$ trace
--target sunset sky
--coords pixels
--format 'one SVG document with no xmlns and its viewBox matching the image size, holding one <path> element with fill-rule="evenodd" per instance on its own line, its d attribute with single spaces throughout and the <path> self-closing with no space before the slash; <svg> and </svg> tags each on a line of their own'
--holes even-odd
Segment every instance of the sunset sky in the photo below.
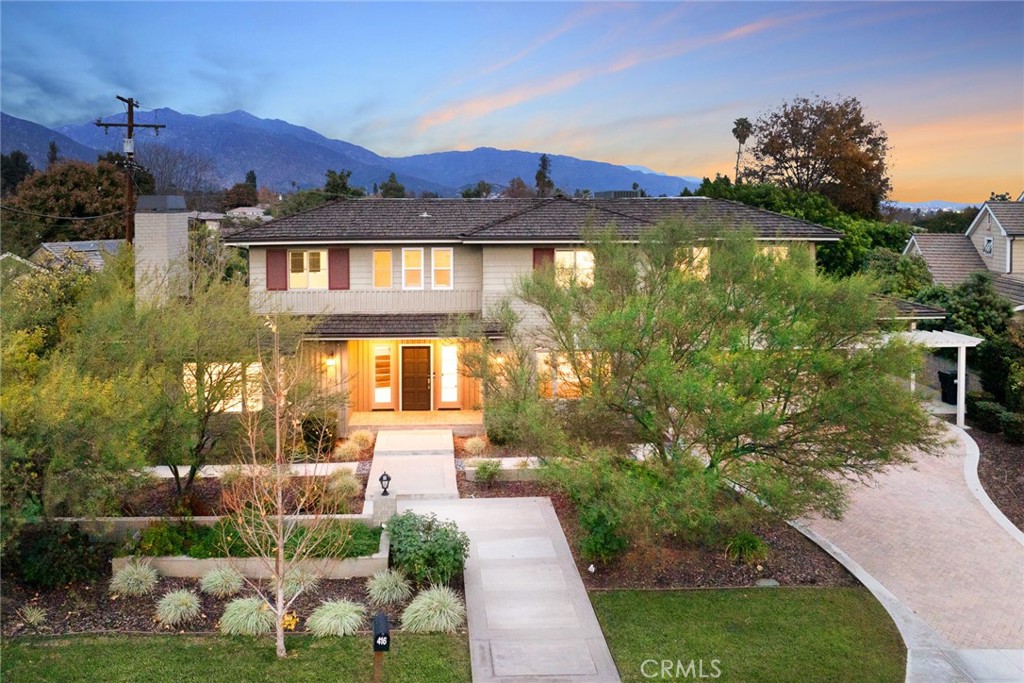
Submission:
<svg viewBox="0 0 1024 683">
<path fill-rule="evenodd" d="M 856 96 L 889 134 L 895 201 L 983 201 L 991 191 L 1019 194 L 1024 188 L 1024 2 L 927 2 L 505 3 L 175 3 L 65 3 L 4 1 L 0 6 L 0 107 L 6 113 L 50 126 L 88 121 L 121 110 L 114 95 L 134 96 L 146 109 L 168 107 L 184 113 L 205 114 L 241 109 L 262 117 L 283 119 L 391 156 L 483 146 L 564 154 L 690 176 L 732 173 L 736 144 L 730 132 L 735 117 L 753 118 L 795 96 Z"/>
</svg>

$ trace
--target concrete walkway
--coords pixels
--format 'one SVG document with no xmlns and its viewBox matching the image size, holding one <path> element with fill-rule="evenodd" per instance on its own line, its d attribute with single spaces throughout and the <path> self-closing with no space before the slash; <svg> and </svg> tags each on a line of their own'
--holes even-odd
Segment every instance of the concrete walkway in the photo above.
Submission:
<svg viewBox="0 0 1024 683">
<path fill-rule="evenodd" d="M 942 458 L 919 454 L 913 467 L 898 468 L 851 492 L 849 508 L 841 521 L 813 518 L 796 525 L 855 573 L 891 613 L 908 646 L 908 681 L 1024 681 L 1024 535 L 1007 527 L 984 493 L 972 489 L 967 480 L 976 466 L 977 446 L 964 431 L 948 425 L 949 434 L 955 441 Z"/>
<path fill-rule="evenodd" d="M 493 498 L 453 500 L 400 500 L 399 511 L 411 509 L 419 513 L 433 512 L 440 518 L 455 521 L 471 538 L 470 556 L 465 569 L 465 581 L 473 683 L 502 682 L 592 683 L 620 681 L 617 671 L 553 507 L 548 498 Z"/>
<path fill-rule="evenodd" d="M 410 499 L 449 499 L 458 498 L 454 457 L 454 444 L 452 432 L 449 428 L 425 430 L 388 430 L 378 432 L 368 482 L 368 493 L 376 494 L 379 490 L 379 478 L 385 470 L 392 479 L 390 490 L 396 494 L 399 500 Z"/>
</svg>

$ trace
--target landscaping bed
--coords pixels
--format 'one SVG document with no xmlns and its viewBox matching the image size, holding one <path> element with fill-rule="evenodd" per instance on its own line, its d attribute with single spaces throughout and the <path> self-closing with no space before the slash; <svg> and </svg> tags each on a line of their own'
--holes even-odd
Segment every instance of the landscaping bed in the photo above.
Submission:
<svg viewBox="0 0 1024 683">
<path fill-rule="evenodd" d="M 783 586 L 851 587 L 861 585 L 842 565 L 798 531 L 783 522 L 758 526 L 754 530 L 769 546 L 768 558 L 758 566 L 728 560 L 723 549 L 667 544 L 653 551 L 629 550 L 609 564 L 590 563 L 579 556 L 578 543 L 581 533 L 575 509 L 568 497 L 544 483 L 523 481 L 495 482 L 488 487 L 467 480 L 462 472 L 457 474 L 460 497 L 549 497 L 552 501 L 585 585 L 589 589 L 658 588 L 710 588 L 754 586 L 759 579 L 773 579 Z"/>
<path fill-rule="evenodd" d="M 978 445 L 980 453 L 978 476 L 985 491 L 993 502 L 1018 529 L 1024 530 L 1024 447 L 1008 443 L 1004 436 L 986 432 L 980 429 L 973 429 L 969 434 Z"/>
<path fill-rule="evenodd" d="M 454 436 L 454 449 L 455 457 L 459 459 L 488 458 L 525 457 L 533 454 L 522 448 L 506 445 L 497 445 L 489 443 L 485 436 Z M 470 452 L 466 447 L 466 442 L 474 439 L 483 439 L 487 444 L 485 450 L 481 453 Z"/>
</svg>

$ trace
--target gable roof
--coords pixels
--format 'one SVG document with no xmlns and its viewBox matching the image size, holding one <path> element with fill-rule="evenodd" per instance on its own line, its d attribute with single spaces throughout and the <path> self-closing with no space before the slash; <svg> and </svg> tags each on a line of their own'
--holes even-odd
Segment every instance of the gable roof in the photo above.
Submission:
<svg viewBox="0 0 1024 683">
<path fill-rule="evenodd" d="M 881 317 L 882 320 L 941 320 L 947 317 L 947 312 L 943 309 L 915 302 L 884 295 L 877 296 L 891 307 L 889 312 Z"/>
<path fill-rule="evenodd" d="M 227 242 L 241 245 L 349 242 L 465 242 L 469 243 L 508 242 L 580 241 L 586 226 L 614 223 L 626 238 L 634 238 L 642 229 L 668 217 L 719 220 L 748 226 L 762 239 L 837 241 L 841 233 L 808 222 L 729 201 L 700 197 L 672 198 L 594 199 L 587 200 L 553 197 L 520 199 L 376 199 L 340 200 L 300 213 L 246 229 L 228 238 Z"/>
<path fill-rule="evenodd" d="M 98 270 L 104 266 L 104 254 L 116 254 L 125 243 L 124 239 L 110 239 L 106 240 L 44 242 L 30 256 L 31 260 L 42 265 L 46 259 L 63 259 L 73 255 L 82 257 L 86 266 L 92 270 Z"/>
<path fill-rule="evenodd" d="M 916 244 L 916 251 L 925 261 L 935 284 L 956 285 L 965 281 L 971 273 L 981 270 L 988 270 L 970 238 L 965 235 L 950 233 L 922 233 L 912 235 L 904 253 L 910 252 Z"/>
<path fill-rule="evenodd" d="M 984 204 L 971 224 L 967 229 L 965 234 L 970 235 L 986 214 L 990 215 L 1003 234 L 1013 237 L 1024 237 L 1024 202 L 1019 201 L 991 201 Z"/>
<path fill-rule="evenodd" d="M 1017 278 L 1004 274 L 993 274 L 992 281 L 993 287 L 1000 295 L 1009 300 L 1015 312 L 1024 311 L 1024 279 Z"/>
</svg>

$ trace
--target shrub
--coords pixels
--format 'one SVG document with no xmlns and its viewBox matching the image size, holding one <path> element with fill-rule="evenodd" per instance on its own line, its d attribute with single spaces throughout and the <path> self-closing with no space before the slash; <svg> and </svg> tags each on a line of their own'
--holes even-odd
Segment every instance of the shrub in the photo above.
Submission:
<svg viewBox="0 0 1024 683">
<path fill-rule="evenodd" d="M 748 531 L 741 531 L 732 537 L 726 547 L 726 555 L 733 562 L 742 561 L 749 565 L 761 563 L 767 559 L 769 549 L 766 543 L 757 535 Z"/>
<path fill-rule="evenodd" d="M 27 605 L 17 610 L 17 615 L 24 623 L 28 627 L 34 631 L 40 631 L 45 624 L 47 615 L 46 610 L 40 607 L 32 605 Z"/>
<path fill-rule="evenodd" d="M 329 416 L 319 415 L 310 415 L 303 419 L 302 426 L 303 439 L 307 452 L 319 457 L 330 452 L 334 445 L 336 438 L 336 430 L 337 422 Z"/>
<path fill-rule="evenodd" d="M 988 432 L 997 433 L 1001 430 L 1003 416 L 1007 414 L 1004 408 L 998 403 L 985 401 L 981 401 L 975 404 L 974 412 L 971 416 L 973 421 L 979 429 Z"/>
<path fill-rule="evenodd" d="M 257 636 L 269 633 L 275 628 L 275 617 L 268 603 L 259 597 L 235 599 L 228 603 L 220 620 L 219 627 L 221 632 L 228 635 L 248 635 Z"/>
<path fill-rule="evenodd" d="M 591 560 L 598 559 L 605 563 L 609 561 L 628 547 L 628 540 L 622 532 L 618 515 L 610 508 L 599 503 L 591 503 L 581 507 L 579 517 L 580 525 L 586 533 L 580 543 L 580 550 L 585 559 Z"/>
<path fill-rule="evenodd" d="M 965 394 L 965 406 L 967 413 L 973 415 L 979 402 L 995 402 L 994 396 L 990 393 L 986 391 L 972 391 Z"/>
<path fill-rule="evenodd" d="M 477 483 L 489 487 L 496 481 L 502 469 L 500 462 L 496 460 L 482 460 L 477 463 L 475 477 Z"/>
<path fill-rule="evenodd" d="M 463 447 L 468 454 L 475 457 L 482 455 L 485 451 L 487 447 L 486 441 L 480 437 L 473 437 L 466 440 Z"/>
<path fill-rule="evenodd" d="M 142 532 L 137 547 L 137 553 L 146 556 L 172 556 L 185 555 L 189 543 L 187 538 L 190 534 L 190 525 L 182 524 L 169 524 L 163 521 L 159 521 L 149 524 Z"/>
<path fill-rule="evenodd" d="M 200 589 L 204 592 L 215 597 L 224 598 L 237 594 L 242 588 L 244 580 L 238 571 L 230 567 L 219 567 L 208 572 L 200 579 Z"/>
<path fill-rule="evenodd" d="M 401 570 L 416 583 L 448 584 L 453 577 L 462 572 L 469 549 L 469 538 L 452 522 L 441 522 L 433 515 L 420 515 L 407 511 L 392 518 L 387 524 L 390 537 L 391 562 L 394 567 Z"/>
<path fill-rule="evenodd" d="M 335 448 L 334 453 L 335 457 L 341 461 L 353 461 L 358 459 L 361 454 L 361 449 L 354 441 L 347 441 L 340 444 Z"/>
<path fill-rule="evenodd" d="M 158 571 L 147 563 L 132 560 L 114 574 L 110 582 L 110 588 L 111 592 L 122 597 L 127 596 L 137 597 L 147 595 L 153 592 L 157 584 L 158 578 Z"/>
<path fill-rule="evenodd" d="M 365 620 L 366 611 L 363 606 L 347 600 L 336 600 L 323 603 L 315 609 L 307 620 L 307 627 L 313 635 L 319 637 L 351 635 L 360 628 Z"/>
<path fill-rule="evenodd" d="M 357 430 L 348 436 L 349 441 L 356 444 L 361 449 L 366 449 L 372 446 L 375 441 L 375 437 L 372 432 L 365 430 Z"/>
<path fill-rule="evenodd" d="M 400 570 L 388 569 L 377 573 L 367 581 L 367 590 L 371 604 L 376 607 L 384 606 L 399 603 L 411 597 L 413 592 L 411 583 Z"/>
<path fill-rule="evenodd" d="M 112 553 L 111 544 L 92 542 L 77 524 L 47 522 L 25 526 L 20 534 L 15 559 L 16 572 L 26 584 L 41 587 L 53 587 L 77 581 L 94 581 L 104 575 L 107 570 Z"/>
<path fill-rule="evenodd" d="M 194 620 L 201 612 L 201 602 L 194 592 L 187 590 L 177 590 L 166 593 L 157 604 L 156 617 L 162 623 L 169 626 L 174 626 Z"/>
<path fill-rule="evenodd" d="M 337 470 L 322 478 L 322 482 L 318 482 L 317 497 L 317 503 L 323 513 L 328 514 L 346 514 L 350 512 L 351 501 L 361 493 L 361 486 L 352 471 L 343 470 Z"/>
<path fill-rule="evenodd" d="M 1001 424 L 1005 439 L 1008 443 L 1020 445 L 1024 444 L 1024 413 L 1005 413 L 1001 419 Z"/>
<path fill-rule="evenodd" d="M 316 591 L 320 581 L 319 576 L 301 569 L 290 572 L 285 580 L 283 588 L 284 590 L 284 598 L 289 601 L 301 593 L 307 593 Z"/>
<path fill-rule="evenodd" d="M 446 586 L 435 586 L 423 591 L 417 595 L 403 612 L 401 618 L 402 629 L 414 633 L 426 633 L 441 632 L 452 633 L 464 623 L 466 614 L 465 606 L 459 595 Z"/>
</svg>

